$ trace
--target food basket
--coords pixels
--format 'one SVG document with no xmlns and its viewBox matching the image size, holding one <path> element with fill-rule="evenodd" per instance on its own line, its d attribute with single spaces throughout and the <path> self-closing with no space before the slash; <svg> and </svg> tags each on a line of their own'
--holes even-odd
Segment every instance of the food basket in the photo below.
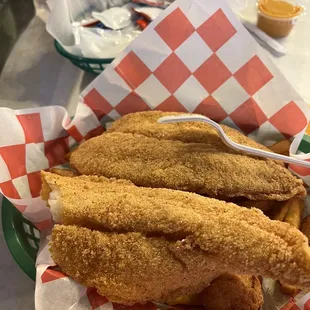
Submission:
<svg viewBox="0 0 310 310">
<path fill-rule="evenodd" d="M 51 214 L 46 208 L 46 203 L 40 199 L 40 172 L 65 164 L 65 157 L 73 147 L 103 132 L 102 125 L 112 122 L 129 113 L 151 110 L 189 112 L 205 115 L 219 123 L 224 122 L 245 132 L 250 138 L 267 144 L 295 137 L 290 152 L 295 154 L 304 130 L 310 119 L 310 109 L 277 68 L 256 43 L 224 1 L 210 0 L 196 0 L 186 1 L 175 1 L 129 45 L 106 70 L 81 93 L 74 118 L 71 122 L 67 112 L 63 107 L 52 106 L 21 110 L 1 109 L 4 131 L 9 123 L 14 134 L 9 137 L 2 135 L 3 171 L 1 192 L 40 229 L 51 228 Z M 131 309 L 122 305 L 117 304 L 98 294 L 95 288 L 83 286 L 65 273 L 55 269 L 48 247 L 48 241 L 40 249 L 36 273 L 36 310 L 46 310 L 79 308 L 84 310 L 100 308 L 119 309 Z M 15 260 L 30 277 L 34 278 L 35 257 L 40 234 L 8 201 L 3 200 L 3 226 L 5 238 Z M 263 291 L 266 296 L 266 309 L 280 309 L 289 302 L 296 309 L 302 309 L 305 303 L 309 302 L 310 295 L 298 296 L 294 301 L 280 292 L 278 282 L 268 280 Z M 100 60 L 95 60 L 96 70 L 83 57 L 72 56 L 55 42 L 56 48 L 61 49 L 62 55 L 84 70 L 99 73 L 108 63 L 105 59 L 103 67 Z M 310 172 L 297 170 L 309 178 Z M 165 284 L 165 274 L 159 280 Z M 232 255 L 227 262 L 234 264 Z M 135 310 L 145 307 L 138 304 Z"/>
<path fill-rule="evenodd" d="M 109 64 L 115 59 L 111 58 L 102 59 L 94 58 L 88 58 L 74 55 L 66 51 L 56 39 L 54 42 L 55 47 L 59 54 L 68 59 L 76 66 L 85 71 L 97 74 L 100 74 L 106 67 Z"/>
<path fill-rule="evenodd" d="M 40 233 L 31 222 L 24 218 L 22 214 L 5 198 L 3 198 L 2 207 L 2 219 L 3 233 L 8 247 L 13 257 L 16 262 L 20 267 L 31 279 L 35 280 L 36 276 L 35 262 L 38 249 L 39 249 Z"/>
</svg>

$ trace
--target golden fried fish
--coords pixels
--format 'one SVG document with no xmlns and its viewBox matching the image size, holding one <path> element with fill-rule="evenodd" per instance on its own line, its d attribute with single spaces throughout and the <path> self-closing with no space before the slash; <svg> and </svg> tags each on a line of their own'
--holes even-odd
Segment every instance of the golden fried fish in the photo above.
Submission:
<svg viewBox="0 0 310 310">
<path fill-rule="evenodd" d="M 43 173 L 45 192 L 49 192 L 48 202 L 55 220 L 66 225 L 74 225 L 86 227 L 81 230 L 75 226 L 59 226 L 55 233 L 52 248 L 53 258 L 67 274 L 83 284 L 96 287 L 103 294 L 114 295 L 113 300 L 126 299 L 128 303 L 152 300 L 168 303 L 168 295 L 175 298 L 186 294 L 198 292 L 217 276 L 224 273 L 261 275 L 303 288 L 310 288 L 310 252 L 307 239 L 299 230 L 286 223 L 271 220 L 259 210 L 240 207 L 234 204 L 200 196 L 196 194 L 166 189 L 156 189 L 136 187 L 128 181 L 110 180 L 103 177 L 91 177 L 83 176 L 72 178 L 47 173 Z M 135 249 L 134 254 L 130 250 L 130 245 L 141 243 L 142 247 L 152 247 L 148 251 L 153 251 L 154 241 L 157 247 L 166 249 L 157 256 L 153 253 L 146 257 L 143 263 L 147 265 L 143 269 L 132 262 L 140 259 L 142 249 Z M 183 265 L 184 271 L 176 271 L 169 265 L 172 274 L 170 280 L 155 277 L 164 257 L 168 258 L 169 264 Z M 120 290 L 106 292 L 106 287 L 112 287 L 108 281 L 112 277 L 114 282 L 127 283 L 128 297 Z M 91 262 L 87 263 L 87 257 L 93 257 L 94 261 L 107 260 L 107 254 L 112 271 L 120 277 L 114 279 L 106 265 L 94 266 Z M 135 278 L 133 270 L 146 272 L 148 280 L 154 276 L 154 283 L 150 286 L 143 285 L 144 278 Z M 130 287 L 128 283 L 140 283 L 144 290 L 137 292 L 135 286 Z M 128 253 L 120 260 L 119 256 L 114 256 L 114 251 Z M 95 267 L 94 274 L 76 270 L 88 270 Z M 150 262 L 152 257 L 158 259 L 156 267 Z M 111 238 L 113 245 L 105 252 Z M 118 263 L 125 265 L 124 269 L 119 270 Z M 191 275 L 198 278 L 191 281 L 187 278 Z M 85 241 L 79 237 L 79 232 L 86 237 Z M 72 257 L 72 252 L 80 253 L 81 257 L 76 254 Z M 92 279 L 96 273 L 97 282 Z M 186 292 L 179 289 L 186 287 Z M 171 257 L 166 253 L 172 251 Z M 184 272 L 184 280 L 180 275 Z M 55 235 L 61 235 L 58 240 Z M 129 294 L 139 294 L 133 297 Z M 171 290 L 167 289 L 171 283 Z"/>
<path fill-rule="evenodd" d="M 270 160 L 252 157 L 213 145 L 201 143 L 186 143 L 181 141 L 167 140 L 161 140 L 136 134 L 128 133 L 112 132 L 96 137 L 85 142 L 72 152 L 69 160 L 71 167 L 77 170 L 80 174 L 91 175 L 98 175 L 129 180 L 139 186 L 169 188 L 193 192 L 212 197 L 220 197 L 224 199 L 235 197 L 245 197 L 252 200 L 286 200 L 295 196 L 305 196 L 306 192 L 302 180 L 297 178 L 287 169 Z"/>
</svg>

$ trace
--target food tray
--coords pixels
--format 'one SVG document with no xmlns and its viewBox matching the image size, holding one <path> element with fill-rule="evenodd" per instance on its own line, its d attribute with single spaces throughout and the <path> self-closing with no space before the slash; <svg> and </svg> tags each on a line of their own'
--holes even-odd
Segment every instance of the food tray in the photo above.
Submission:
<svg viewBox="0 0 310 310">
<path fill-rule="evenodd" d="M 8 247 L 13 257 L 16 262 L 25 273 L 33 280 L 35 280 L 36 276 L 35 262 L 38 249 L 39 249 L 40 233 L 31 222 L 24 218 L 22 214 L 5 198 L 3 198 L 2 207 L 2 219 L 3 233 Z"/>
<path fill-rule="evenodd" d="M 99 74 L 104 70 L 107 65 L 111 63 L 114 59 L 114 58 L 101 59 L 93 58 L 87 58 L 79 56 L 74 55 L 66 51 L 56 39 L 54 42 L 55 47 L 59 54 L 68 59 L 76 66 L 85 71 L 97 74 Z"/>
</svg>

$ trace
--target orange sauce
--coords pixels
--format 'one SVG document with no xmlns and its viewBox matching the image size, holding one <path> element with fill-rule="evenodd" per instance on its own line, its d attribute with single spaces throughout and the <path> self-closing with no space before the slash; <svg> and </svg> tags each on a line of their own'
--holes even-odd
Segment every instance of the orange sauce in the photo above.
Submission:
<svg viewBox="0 0 310 310">
<path fill-rule="evenodd" d="M 278 38 L 279 37 L 283 37 L 288 35 L 292 29 L 298 17 L 303 11 L 303 7 L 296 3 L 283 0 L 260 0 L 258 4 L 258 17 L 257 26 L 266 33 L 272 37 Z"/>
<path fill-rule="evenodd" d="M 261 12 L 272 17 L 281 18 L 288 18 L 293 17 L 299 15 L 302 11 L 302 7 L 298 5 L 294 5 L 291 3 L 285 1 L 277 0 L 263 0 L 259 2 L 258 7 Z"/>
</svg>

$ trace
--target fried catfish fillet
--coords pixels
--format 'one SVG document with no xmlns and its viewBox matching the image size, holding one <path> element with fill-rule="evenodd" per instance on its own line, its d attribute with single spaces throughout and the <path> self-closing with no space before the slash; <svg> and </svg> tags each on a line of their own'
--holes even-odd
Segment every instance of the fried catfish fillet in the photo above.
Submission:
<svg viewBox="0 0 310 310">
<path fill-rule="evenodd" d="M 110 233 L 95 231 L 86 228 L 75 226 L 56 225 L 53 230 L 50 251 L 55 262 L 61 267 L 62 271 L 78 282 L 89 287 L 95 287 L 100 295 L 104 295 L 111 301 L 129 305 L 136 303 L 144 303 L 152 301 L 167 303 L 175 298 L 184 294 L 200 292 L 205 287 L 215 278 L 219 276 L 215 261 L 207 260 L 206 254 L 200 250 L 190 250 L 179 248 L 177 243 L 158 237 L 146 237 L 139 233 Z"/>
<path fill-rule="evenodd" d="M 191 115 L 190 113 L 169 112 L 155 111 L 147 111 L 145 112 L 139 112 L 128 114 L 115 121 L 107 131 L 108 132 L 117 132 L 139 134 L 155 138 L 169 140 L 177 140 L 188 143 L 203 143 L 208 144 L 219 149 L 225 150 L 229 149 L 221 140 L 216 130 L 211 125 L 200 122 L 192 122 L 180 123 L 162 124 L 157 121 L 162 117 L 166 116 Z M 237 143 L 268 151 L 271 150 L 247 137 L 238 131 L 228 126 L 221 124 L 221 126 L 228 137 Z"/>
<path fill-rule="evenodd" d="M 263 297 L 261 285 L 259 279 L 254 276 L 242 275 L 224 274 L 211 282 L 211 284 L 199 295 L 204 305 L 207 310 L 256 310 L 261 309 L 263 302 Z"/>
<path fill-rule="evenodd" d="M 191 260 L 196 264 L 195 260 L 203 260 L 206 268 L 221 274 L 225 273 L 259 275 L 277 279 L 285 283 L 303 288 L 310 288 L 310 252 L 307 239 L 299 230 L 286 223 L 271 220 L 259 210 L 240 207 L 234 204 L 200 196 L 195 194 L 166 189 L 156 189 L 136 187 L 128 181 L 110 180 L 103 177 L 93 177 L 83 176 L 72 178 L 64 177 L 43 172 L 45 192 L 49 192 L 48 202 L 55 219 L 61 224 L 83 226 L 93 230 L 112 232 L 118 234 L 140 233 L 148 239 L 153 238 L 167 241 L 174 249 L 174 256 L 180 250 L 180 258 L 185 253 L 196 253 L 191 256 Z M 144 296 L 145 301 L 149 300 L 164 301 L 155 298 L 149 290 Z M 206 281 L 200 278 L 204 285 L 214 276 L 207 275 Z M 55 256 L 55 261 L 62 267 L 67 267 Z M 84 248 L 87 253 L 92 252 L 91 245 Z M 66 251 L 65 247 L 57 245 L 59 251 Z M 81 249 L 81 244 L 76 242 L 75 246 Z M 180 287 L 186 286 L 180 281 Z M 68 257 L 68 264 L 73 264 Z M 68 274 L 72 276 L 71 272 L 65 269 Z M 156 274 L 156 269 L 149 272 Z M 153 299 L 146 299 L 148 295 Z"/>
<path fill-rule="evenodd" d="M 225 150 L 214 145 L 201 143 L 185 143 L 180 141 L 164 140 L 128 133 L 113 132 L 115 133 L 106 133 L 85 142 L 72 152 L 69 161 L 71 166 L 81 174 L 90 175 L 98 175 L 123 179 L 127 179 L 139 186 L 168 188 L 194 192 L 211 197 L 220 197 L 224 199 L 235 197 L 245 197 L 252 200 L 286 200 L 295 196 L 305 196 L 306 192 L 301 179 L 297 178 L 287 169 L 277 164 L 273 161 L 249 156 L 229 150 Z"/>
</svg>

